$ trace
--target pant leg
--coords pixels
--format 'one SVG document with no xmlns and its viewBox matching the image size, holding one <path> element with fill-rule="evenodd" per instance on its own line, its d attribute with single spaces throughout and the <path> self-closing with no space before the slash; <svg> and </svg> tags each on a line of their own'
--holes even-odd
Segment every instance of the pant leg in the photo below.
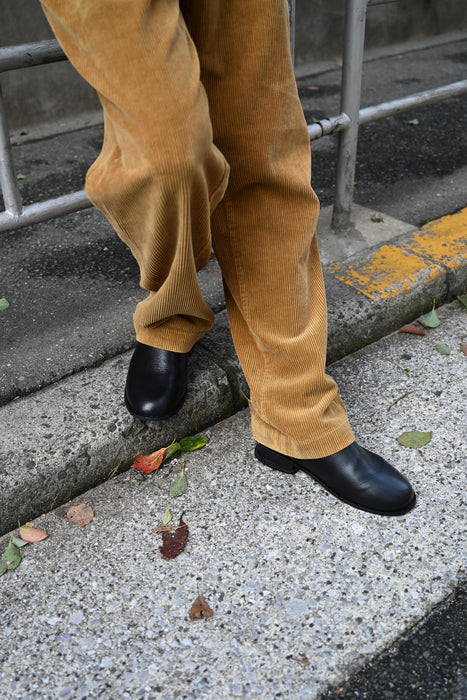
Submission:
<svg viewBox="0 0 467 700">
<path fill-rule="evenodd" d="M 151 293 L 136 309 L 134 320 L 138 340 L 149 345 L 179 352 L 187 352 L 214 322 L 213 313 L 202 298 L 195 272 L 208 261 L 211 252 L 210 215 L 225 191 L 229 168 L 225 158 L 214 145 L 206 94 L 200 81 L 198 56 L 180 11 L 178 0 L 86 0 L 44 0 L 43 8 L 56 36 L 70 60 L 87 81 L 98 91 L 104 109 L 105 131 L 102 152 L 87 174 L 86 189 L 90 199 L 108 218 L 124 242 L 128 244 L 141 268 L 141 286 Z"/>
<path fill-rule="evenodd" d="M 234 342 L 251 391 L 253 434 L 258 441 L 280 452 L 299 458 L 315 458 L 329 455 L 349 445 L 354 439 L 343 405 L 334 382 L 325 372 L 327 333 L 326 300 L 315 232 L 319 205 L 310 184 L 311 168 L 309 138 L 295 83 L 289 48 L 288 10 L 286 0 L 182 0 L 181 4 L 190 33 L 196 44 L 201 64 L 201 79 L 208 95 L 215 142 L 229 162 L 231 170 L 228 188 L 223 200 L 212 216 L 213 245 L 223 273 L 227 306 Z"/>
</svg>

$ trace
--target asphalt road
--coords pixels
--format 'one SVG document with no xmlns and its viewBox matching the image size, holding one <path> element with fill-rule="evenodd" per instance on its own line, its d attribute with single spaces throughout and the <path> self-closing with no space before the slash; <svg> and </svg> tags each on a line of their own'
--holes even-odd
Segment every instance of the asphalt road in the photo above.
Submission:
<svg viewBox="0 0 467 700">
<path fill-rule="evenodd" d="M 411 633 L 402 637 L 398 643 L 353 676 L 342 686 L 337 687 L 322 695 L 320 700 L 383 700 L 465 700 L 467 696 L 467 589 L 465 585 L 461 588 L 456 589 L 430 616 L 423 624 L 416 626 Z"/>
</svg>

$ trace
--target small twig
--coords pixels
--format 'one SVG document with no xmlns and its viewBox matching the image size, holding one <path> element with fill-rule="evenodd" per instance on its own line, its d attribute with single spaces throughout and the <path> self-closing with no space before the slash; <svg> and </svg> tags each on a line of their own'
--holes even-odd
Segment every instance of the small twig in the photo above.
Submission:
<svg viewBox="0 0 467 700">
<path fill-rule="evenodd" d="M 406 397 L 413 392 L 409 391 L 408 391 L 393 401 L 387 408 L 387 410 L 389 410 L 396 404 L 401 400 Z"/>
<path fill-rule="evenodd" d="M 119 468 L 122 462 L 122 460 L 120 460 L 120 461 L 115 468 L 111 473 L 108 478 L 109 481 L 115 475 Z"/>
<path fill-rule="evenodd" d="M 294 656 L 291 657 L 291 660 L 296 661 L 305 665 L 310 665 L 310 663 L 308 659 L 304 653 L 302 653 L 301 655 L 300 653 L 300 658 L 298 658 Z"/>
<path fill-rule="evenodd" d="M 176 526 L 166 525 L 168 526 L 159 526 L 152 531 L 153 533 L 166 532 L 173 532 L 181 528 L 186 527 L 186 523 L 181 525 L 180 524 Z"/>
<path fill-rule="evenodd" d="M 49 509 L 49 512 L 53 510 L 56 501 L 59 496 L 59 492 L 57 492 L 51 505 Z"/>
</svg>

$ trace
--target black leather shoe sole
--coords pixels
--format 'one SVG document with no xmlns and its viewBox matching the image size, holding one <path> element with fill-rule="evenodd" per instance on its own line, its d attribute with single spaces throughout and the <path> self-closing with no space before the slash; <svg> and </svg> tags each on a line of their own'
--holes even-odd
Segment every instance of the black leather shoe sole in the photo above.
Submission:
<svg viewBox="0 0 467 700">
<path fill-rule="evenodd" d="M 155 422 L 164 420 L 169 418 L 175 415 L 180 409 L 184 402 L 186 395 L 186 390 L 181 399 L 177 405 L 168 412 L 161 415 L 150 416 L 141 414 L 134 410 L 130 403 L 126 394 L 126 391 L 124 397 L 125 405 L 129 413 L 134 417 L 142 421 L 147 422 Z"/>
<path fill-rule="evenodd" d="M 300 470 L 304 471 L 331 494 L 346 504 L 358 509 L 378 515 L 394 516 L 403 515 L 411 510 L 416 505 L 416 495 L 409 483 L 397 470 L 384 460 L 354 443 L 336 455 L 316 460 L 302 460 L 292 458 L 277 452 L 260 444 L 256 444 L 255 453 L 256 458 L 267 466 L 287 474 L 295 474 Z M 388 492 L 392 489 L 395 495 L 393 508 L 377 506 L 372 501 L 384 500 L 384 479 L 387 479 Z M 377 494 L 372 497 L 370 488 L 372 477 L 376 485 Z M 361 467 L 358 463 L 360 456 L 369 463 Z M 323 476 L 323 472 L 329 475 L 328 480 Z M 354 491 L 354 495 L 350 497 L 348 491 Z M 346 459 L 341 459 L 344 454 Z M 361 494 L 357 493 L 360 488 Z"/>
</svg>

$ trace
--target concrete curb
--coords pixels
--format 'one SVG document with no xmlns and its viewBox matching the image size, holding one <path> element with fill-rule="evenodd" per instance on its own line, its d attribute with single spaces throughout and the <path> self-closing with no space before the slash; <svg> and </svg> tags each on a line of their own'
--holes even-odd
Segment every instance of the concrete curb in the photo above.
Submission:
<svg viewBox="0 0 467 700">
<path fill-rule="evenodd" d="M 247 404 L 244 395 L 248 389 L 233 346 L 225 310 L 217 314 L 215 326 L 198 345 L 192 356 L 187 399 L 177 416 L 157 424 L 144 424 L 128 416 L 121 399 L 130 353 L 125 353 L 97 367 L 79 372 L 37 392 L 0 408 L 3 447 L 0 469 L 3 485 L 0 497 L 0 534 L 10 531 L 20 521 L 25 522 L 69 500 L 107 479 L 115 470 L 127 468 L 138 454 L 151 452 L 171 442 L 175 435 L 194 434 L 233 414 Z M 451 300 L 464 291 L 467 280 L 467 263 L 464 252 L 467 241 L 467 208 L 457 214 L 433 222 L 422 229 L 398 236 L 390 243 L 363 250 L 344 261 L 327 265 L 325 269 L 329 323 L 328 361 L 333 362 L 386 335 L 430 309 L 434 298 L 437 305 Z"/>
<path fill-rule="evenodd" d="M 431 308 L 434 301 L 437 306 L 452 300 L 465 292 L 467 281 L 467 207 L 454 215 L 443 217 L 407 234 L 400 235 L 390 241 L 360 252 L 344 261 L 330 264 L 325 267 L 325 277 L 328 300 L 329 333 L 328 350 L 328 361 L 332 362 L 396 330 L 406 323 L 413 320 Z"/>
</svg>

